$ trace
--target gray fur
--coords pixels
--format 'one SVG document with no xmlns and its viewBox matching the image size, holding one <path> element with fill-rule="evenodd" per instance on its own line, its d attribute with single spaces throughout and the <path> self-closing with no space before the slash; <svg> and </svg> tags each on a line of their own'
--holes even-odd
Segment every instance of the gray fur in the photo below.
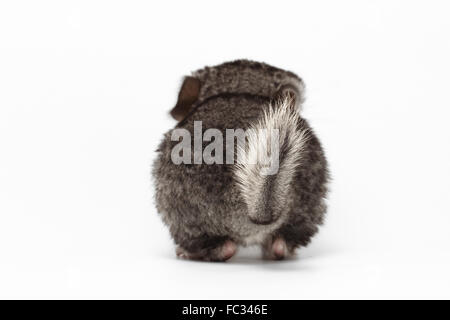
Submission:
<svg viewBox="0 0 450 320">
<path fill-rule="evenodd" d="M 155 197 L 157 208 L 163 220 L 168 226 L 172 236 L 179 249 L 199 259 L 210 260 L 225 260 L 220 254 L 220 247 L 230 241 L 238 245 L 259 244 L 266 250 L 266 256 L 273 240 L 279 238 L 285 241 L 289 253 L 293 252 L 296 247 L 307 245 L 322 223 L 326 208 L 325 199 L 327 192 L 328 173 L 326 159 L 319 141 L 305 119 L 298 116 L 295 130 L 299 132 L 308 132 L 308 138 L 301 149 L 301 160 L 293 172 L 289 186 L 269 205 L 270 211 L 278 211 L 274 218 L 262 223 L 251 219 L 243 194 L 235 175 L 236 164 L 189 164 L 174 165 L 171 160 L 171 149 L 179 142 L 171 141 L 171 130 L 166 133 L 157 151 L 158 155 L 154 163 L 153 172 L 156 189 Z M 193 139 L 193 121 L 202 121 L 203 129 L 216 128 L 220 130 L 225 138 L 227 128 L 236 128 L 248 129 L 258 121 L 273 101 L 281 96 L 293 96 L 296 106 L 298 110 L 304 98 L 304 86 L 302 80 L 295 74 L 261 63 L 244 60 L 240 60 L 213 67 L 207 67 L 193 73 L 192 77 L 200 81 L 200 91 L 197 99 L 176 127 L 190 130 Z M 287 173 L 282 170 L 283 154 L 290 150 L 280 150 L 280 175 Z M 264 192 L 271 192 L 272 188 L 266 188 Z M 269 182 L 278 177 L 267 178 Z M 204 147 L 209 143 L 204 142 Z"/>
</svg>

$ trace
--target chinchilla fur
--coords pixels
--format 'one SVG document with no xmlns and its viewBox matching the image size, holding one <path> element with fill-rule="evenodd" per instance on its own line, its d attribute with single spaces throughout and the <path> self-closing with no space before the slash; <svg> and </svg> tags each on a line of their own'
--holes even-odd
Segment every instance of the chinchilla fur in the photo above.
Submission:
<svg viewBox="0 0 450 320">
<path fill-rule="evenodd" d="M 176 255 L 183 258 L 213 261 L 224 261 L 232 257 L 239 246 L 260 245 L 266 258 L 281 259 L 291 256 L 296 248 L 307 245 L 322 223 L 326 209 L 327 184 L 329 177 L 325 155 L 320 143 L 306 120 L 301 117 L 304 89 L 303 81 L 293 73 L 262 63 L 245 60 L 239 60 L 212 67 L 206 67 L 185 78 L 180 90 L 177 104 L 170 113 L 178 121 L 176 126 L 165 134 L 157 150 L 157 156 L 152 171 L 156 189 L 155 198 L 158 211 L 177 245 Z M 270 175 L 261 174 L 262 167 L 256 163 L 205 164 L 175 164 L 171 159 L 172 150 L 180 141 L 172 141 L 173 129 L 187 129 L 194 145 L 194 121 L 202 121 L 202 132 L 210 128 L 218 129 L 226 140 L 226 129 L 249 129 L 274 128 L 279 130 L 279 171 Z M 248 146 L 243 149 L 235 148 L 233 152 L 249 158 L 267 143 L 264 137 L 255 134 L 248 138 Z M 202 141 L 203 149 L 211 142 Z"/>
</svg>

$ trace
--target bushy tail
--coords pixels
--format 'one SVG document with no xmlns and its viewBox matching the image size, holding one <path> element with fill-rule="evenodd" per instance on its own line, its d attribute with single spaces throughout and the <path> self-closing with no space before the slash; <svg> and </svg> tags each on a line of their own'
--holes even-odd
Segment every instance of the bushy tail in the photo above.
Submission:
<svg viewBox="0 0 450 320">
<path fill-rule="evenodd" d="M 268 224 L 274 222 L 287 209 L 285 203 L 289 203 L 291 184 L 297 168 L 301 163 L 303 153 L 308 137 L 308 131 L 301 128 L 299 114 L 290 98 L 286 98 L 269 106 L 260 119 L 254 122 L 246 132 L 247 142 L 243 148 L 238 146 L 237 155 L 237 163 L 234 169 L 234 176 L 243 198 L 247 206 L 249 217 L 255 224 Z"/>
</svg>

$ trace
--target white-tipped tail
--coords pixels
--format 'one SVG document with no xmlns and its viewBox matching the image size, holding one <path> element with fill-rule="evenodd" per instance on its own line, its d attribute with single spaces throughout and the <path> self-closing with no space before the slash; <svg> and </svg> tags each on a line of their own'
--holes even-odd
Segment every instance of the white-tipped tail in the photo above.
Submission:
<svg viewBox="0 0 450 320">
<path fill-rule="evenodd" d="M 293 178 L 297 168 L 301 163 L 302 156 L 308 137 L 308 131 L 300 128 L 300 118 L 297 110 L 290 99 L 286 98 L 269 106 L 260 119 L 254 122 L 246 132 L 247 142 L 243 148 L 238 146 L 237 155 L 238 162 L 235 166 L 234 171 L 235 178 L 243 199 L 247 206 L 250 218 L 254 223 L 265 224 L 273 222 L 283 213 Z"/>
</svg>

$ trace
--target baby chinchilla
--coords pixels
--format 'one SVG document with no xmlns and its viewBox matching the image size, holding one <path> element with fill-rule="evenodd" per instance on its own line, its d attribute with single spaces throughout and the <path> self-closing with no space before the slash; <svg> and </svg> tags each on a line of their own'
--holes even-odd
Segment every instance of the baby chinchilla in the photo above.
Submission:
<svg viewBox="0 0 450 320">
<path fill-rule="evenodd" d="M 291 256 L 296 248 L 307 245 L 323 220 L 326 209 L 325 199 L 327 192 L 328 171 L 326 159 L 320 143 L 306 121 L 300 115 L 304 94 L 303 81 L 295 74 L 266 64 L 245 60 L 239 60 L 212 67 L 206 67 L 185 78 L 180 90 L 177 103 L 170 113 L 178 122 L 175 128 L 166 133 L 157 150 L 158 154 L 153 169 L 156 191 L 155 196 L 157 208 L 177 245 L 176 255 L 183 258 L 213 261 L 225 261 L 234 255 L 239 245 L 261 245 L 265 257 L 271 259 L 281 259 Z M 243 140 L 238 137 L 245 132 Z"/>
</svg>

